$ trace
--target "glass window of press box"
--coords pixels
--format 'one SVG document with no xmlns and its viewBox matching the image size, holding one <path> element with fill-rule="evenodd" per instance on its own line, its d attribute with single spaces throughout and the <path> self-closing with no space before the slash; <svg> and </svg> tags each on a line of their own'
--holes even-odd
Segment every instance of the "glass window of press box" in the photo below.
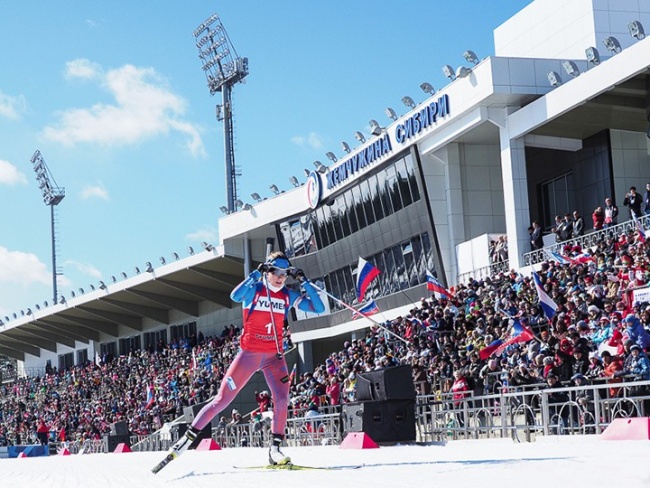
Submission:
<svg viewBox="0 0 650 488">
<path fill-rule="evenodd" d="M 279 226 L 281 245 L 288 257 L 302 256 L 324 248 L 420 200 L 420 194 L 415 173 L 415 164 L 412 156 L 408 154 L 396 162 L 362 180 L 327 204 L 321 206 L 309 214 L 293 220 L 282 222 Z"/>
<path fill-rule="evenodd" d="M 426 271 L 429 270 L 435 273 L 435 264 L 434 253 L 429 236 L 426 232 L 385 249 L 365 259 L 381 271 L 378 277 L 372 281 L 362 302 L 388 295 L 422 284 L 426 283 Z M 326 290 L 346 303 L 355 304 L 359 303 L 355 290 L 357 267 L 357 261 L 317 279 L 324 284 Z M 337 311 L 345 308 L 330 298 L 330 311 Z"/>
</svg>

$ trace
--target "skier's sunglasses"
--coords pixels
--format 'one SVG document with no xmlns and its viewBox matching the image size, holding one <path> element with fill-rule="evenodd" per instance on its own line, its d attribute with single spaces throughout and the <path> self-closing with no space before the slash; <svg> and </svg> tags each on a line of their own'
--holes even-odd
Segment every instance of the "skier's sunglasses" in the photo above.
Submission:
<svg viewBox="0 0 650 488">
<path fill-rule="evenodd" d="M 286 269 L 274 268 L 269 268 L 269 272 L 273 274 L 277 277 L 279 278 L 286 277 L 287 275 L 287 271 Z"/>
</svg>

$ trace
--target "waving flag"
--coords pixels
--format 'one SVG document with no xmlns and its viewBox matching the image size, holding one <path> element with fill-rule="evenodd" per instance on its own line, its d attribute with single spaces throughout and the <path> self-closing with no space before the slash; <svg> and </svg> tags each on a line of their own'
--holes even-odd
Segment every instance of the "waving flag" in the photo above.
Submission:
<svg viewBox="0 0 650 488">
<path fill-rule="evenodd" d="M 539 276 L 536 272 L 532 273 L 539 300 L 539 304 L 543 311 L 546 316 L 549 320 L 553 318 L 557 309 L 557 305 L 550 297 L 543 288 L 541 280 Z"/>
<path fill-rule="evenodd" d="M 446 298 L 451 298 L 453 294 L 442 286 L 442 285 L 434 276 L 429 270 L 426 270 L 427 286 L 427 290 L 431 291 L 438 295 L 438 296 L 442 296 Z"/>
<path fill-rule="evenodd" d="M 527 342 L 534 338 L 534 334 L 529 328 L 524 326 L 520 323 L 518 319 L 515 319 L 512 328 L 511 333 L 509 338 L 502 342 L 494 351 L 495 354 L 499 355 L 509 346 L 513 344 Z"/>
<path fill-rule="evenodd" d="M 152 384 L 150 383 L 147 387 L 147 403 L 145 408 L 148 409 L 152 407 L 155 402 L 154 388 Z"/>
<path fill-rule="evenodd" d="M 647 239 L 648 235 L 643 227 L 643 225 L 639 219 L 638 219 L 634 213 L 633 212 L 632 216 L 635 223 L 638 231 L 639 239 L 641 243 L 645 243 L 646 239 Z"/>
<path fill-rule="evenodd" d="M 544 250 L 548 258 L 557 262 L 560 264 L 570 264 L 570 261 L 559 253 L 545 249 L 546 250 Z"/>
<path fill-rule="evenodd" d="M 488 358 L 502 345 L 504 341 L 500 339 L 496 339 L 484 348 L 480 350 L 479 354 L 480 360 L 484 360 Z"/>
<path fill-rule="evenodd" d="M 374 266 L 363 258 L 359 257 L 357 272 L 356 289 L 358 300 L 362 301 L 366 291 L 373 279 L 377 277 L 380 273 L 379 269 Z"/>
<path fill-rule="evenodd" d="M 380 311 L 375 301 L 371 299 L 368 303 L 363 306 L 364 307 L 359 308 L 357 312 L 353 313 L 352 320 L 354 320 L 363 316 L 367 316 L 375 314 Z"/>
</svg>

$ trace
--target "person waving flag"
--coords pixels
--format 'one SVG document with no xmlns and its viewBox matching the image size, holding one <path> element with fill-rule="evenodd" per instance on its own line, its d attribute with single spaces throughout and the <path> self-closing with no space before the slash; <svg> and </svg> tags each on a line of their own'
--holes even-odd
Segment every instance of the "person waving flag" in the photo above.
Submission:
<svg viewBox="0 0 650 488">
<path fill-rule="evenodd" d="M 374 266 L 363 258 L 359 257 L 357 272 L 356 289 L 358 300 L 361 302 L 369 285 L 380 273 L 379 269 Z"/>
</svg>

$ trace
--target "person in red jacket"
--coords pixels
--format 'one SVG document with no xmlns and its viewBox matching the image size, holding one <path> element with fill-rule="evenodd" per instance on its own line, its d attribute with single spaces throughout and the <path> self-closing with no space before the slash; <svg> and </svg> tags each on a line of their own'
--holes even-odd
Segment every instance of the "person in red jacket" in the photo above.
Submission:
<svg viewBox="0 0 650 488">
<path fill-rule="evenodd" d="M 462 370 L 456 369 L 453 374 L 454 378 L 454 381 L 451 388 L 454 410 L 456 410 L 456 417 L 459 427 L 464 427 L 464 420 L 463 401 L 470 389 L 468 382 Z"/>
<path fill-rule="evenodd" d="M 283 440 L 287 419 L 288 400 L 290 387 L 288 371 L 282 348 L 283 326 L 290 308 L 295 307 L 305 312 L 322 313 L 325 308 L 316 289 L 305 276 L 302 270 L 294 268 L 284 253 L 275 252 L 231 292 L 231 300 L 242 303 L 243 319 L 243 328 L 240 338 L 240 350 L 226 372 L 217 395 L 201 409 L 184 435 L 172 447 L 170 454 L 176 456 L 181 454 L 197 441 L 200 432 L 210 421 L 230 404 L 256 371 L 261 370 L 270 389 L 273 403 L 272 438 L 269 454 L 269 464 L 290 464 L 290 459 L 279 450 Z M 285 284 L 289 275 L 301 283 L 304 293 L 287 288 Z"/>
</svg>

